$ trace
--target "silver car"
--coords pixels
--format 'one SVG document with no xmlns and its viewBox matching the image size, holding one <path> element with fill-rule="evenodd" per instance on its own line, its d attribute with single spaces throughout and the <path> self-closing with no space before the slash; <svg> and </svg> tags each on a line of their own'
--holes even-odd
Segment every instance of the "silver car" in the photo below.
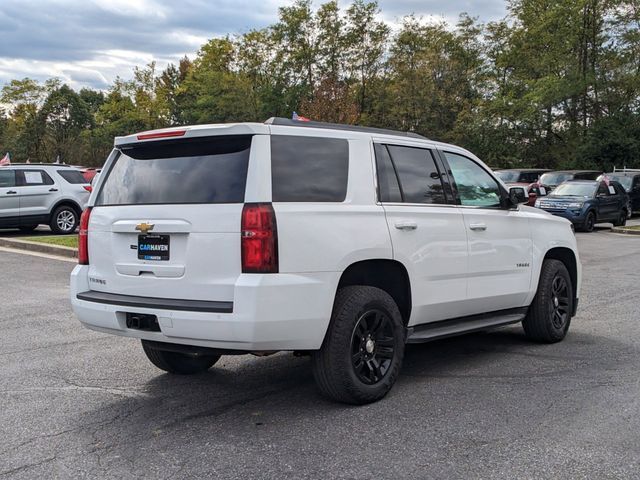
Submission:
<svg viewBox="0 0 640 480">
<path fill-rule="evenodd" d="M 85 207 L 92 188 L 78 169 L 69 166 L 57 164 L 13 164 L 0 167 L 0 228 L 17 228 L 26 232 L 34 230 L 39 224 L 47 224 L 55 234 L 70 234 L 75 232 L 82 211 Z"/>
</svg>

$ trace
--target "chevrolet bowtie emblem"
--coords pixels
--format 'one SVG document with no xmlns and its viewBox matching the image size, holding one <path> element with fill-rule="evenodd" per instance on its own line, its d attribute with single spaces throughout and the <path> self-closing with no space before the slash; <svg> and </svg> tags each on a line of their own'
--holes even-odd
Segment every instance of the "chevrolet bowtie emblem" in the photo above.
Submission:
<svg viewBox="0 0 640 480">
<path fill-rule="evenodd" d="M 152 230 L 154 229 L 152 228 L 156 225 L 144 222 L 137 225 L 136 224 L 135 230 L 137 230 L 143 233 L 146 233 Z"/>
</svg>

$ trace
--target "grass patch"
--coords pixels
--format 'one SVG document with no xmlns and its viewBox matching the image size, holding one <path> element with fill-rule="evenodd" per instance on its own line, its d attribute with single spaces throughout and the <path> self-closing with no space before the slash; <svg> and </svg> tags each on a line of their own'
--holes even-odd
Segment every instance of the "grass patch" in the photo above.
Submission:
<svg viewBox="0 0 640 480">
<path fill-rule="evenodd" d="M 620 227 L 626 229 L 639 231 L 640 229 L 640 225 L 633 225 L 635 226 L 630 226 Z"/>
<path fill-rule="evenodd" d="M 76 248 L 78 247 L 78 235 L 64 235 L 62 236 L 44 236 L 22 237 L 19 239 L 35 242 L 69 247 Z"/>
</svg>

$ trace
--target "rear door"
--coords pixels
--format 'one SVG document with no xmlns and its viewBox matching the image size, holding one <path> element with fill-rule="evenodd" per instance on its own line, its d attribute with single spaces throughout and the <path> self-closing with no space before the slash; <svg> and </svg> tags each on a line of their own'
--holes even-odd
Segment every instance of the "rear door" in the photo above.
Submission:
<svg viewBox="0 0 640 480">
<path fill-rule="evenodd" d="M 411 325 L 467 315 L 465 303 L 467 286 L 467 240 L 463 216 L 459 208 L 454 205 L 447 180 L 438 164 L 438 159 L 431 148 L 409 145 L 375 143 L 375 150 L 378 178 L 378 197 L 384 208 L 393 246 L 394 258 L 405 264 L 411 279 L 412 310 Z"/>
<path fill-rule="evenodd" d="M 234 285 L 241 272 L 240 241 L 241 214 L 245 197 L 249 159 L 257 135 L 227 135 L 129 144 L 118 148 L 108 170 L 103 171 L 90 220 L 89 233 L 89 282 L 93 290 L 137 296 L 228 301 L 233 300 Z"/>
<path fill-rule="evenodd" d="M 4 167 L 0 167 L 0 224 L 9 225 L 17 225 L 19 217 L 19 206 L 18 189 L 16 179 L 16 173 L 14 169 Z"/>
<path fill-rule="evenodd" d="M 533 252 L 531 234 L 527 216 L 518 209 L 502 209 L 501 204 L 501 191 L 498 182 L 480 163 L 460 153 L 443 151 L 462 212 L 468 239 L 468 300 L 472 306 L 471 315 L 523 306 L 530 289 Z"/>
<path fill-rule="evenodd" d="M 20 215 L 22 220 L 28 222 L 28 218 L 36 218 L 44 221 L 49 214 L 54 200 L 57 196 L 60 188 L 49 174 L 42 169 L 21 169 L 17 171 L 18 183 L 20 186 Z"/>
</svg>

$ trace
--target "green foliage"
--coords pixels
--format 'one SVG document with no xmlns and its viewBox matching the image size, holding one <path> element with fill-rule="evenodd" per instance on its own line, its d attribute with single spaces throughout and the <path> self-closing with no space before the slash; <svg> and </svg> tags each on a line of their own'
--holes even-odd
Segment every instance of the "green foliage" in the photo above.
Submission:
<svg viewBox="0 0 640 480">
<path fill-rule="evenodd" d="M 640 12 L 637 0 L 509 0 L 507 18 L 486 25 L 462 13 L 456 26 L 408 15 L 394 28 L 382 20 L 376 1 L 356 0 L 342 8 L 337 0 L 330 0 L 315 8 L 310 0 L 297 0 L 278 10 L 279 18 L 273 25 L 234 36 L 211 39 L 203 45 L 192 60 L 186 57 L 158 72 L 155 63 L 134 69 L 131 80 L 117 79 L 106 93 L 85 88 L 77 93 L 54 78 L 43 83 L 27 78 L 8 82 L 0 92 L 0 152 L 10 151 L 14 160 L 54 161 L 57 156 L 71 164 L 100 165 L 110 150 L 115 136 L 174 125 L 263 120 L 271 116 L 290 116 L 294 110 L 315 120 L 352 123 L 414 131 L 435 139 L 453 142 L 471 149 L 493 167 L 591 167 L 605 170 L 617 166 L 640 166 Z"/>
</svg>

